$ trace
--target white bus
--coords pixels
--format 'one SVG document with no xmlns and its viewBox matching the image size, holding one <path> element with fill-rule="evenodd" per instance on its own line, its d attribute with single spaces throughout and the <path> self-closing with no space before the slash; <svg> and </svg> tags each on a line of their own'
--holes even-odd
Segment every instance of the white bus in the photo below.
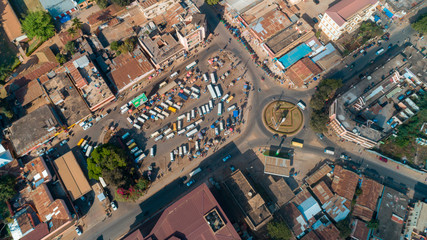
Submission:
<svg viewBox="0 0 427 240">
<path fill-rule="evenodd" d="M 189 173 L 189 176 L 192 177 L 197 174 L 201 172 L 202 170 L 200 167 L 196 169 Z"/>
<path fill-rule="evenodd" d="M 177 126 L 178 124 L 177 129 L 178 131 L 182 129 L 182 120 L 178 120 L 177 122 L 178 122 Z"/>
<path fill-rule="evenodd" d="M 157 131 L 151 134 L 151 138 L 157 137 L 160 133 L 158 132 L 160 131 Z"/>
<path fill-rule="evenodd" d="M 223 131 L 224 129 L 224 123 L 222 119 L 219 123 L 220 131 Z"/>
<path fill-rule="evenodd" d="M 200 125 L 203 121 L 203 119 L 200 119 L 196 121 L 195 124 L 200 126 Z"/>
<path fill-rule="evenodd" d="M 307 109 L 306 108 L 306 107 L 305 103 L 300 100 L 297 104 L 297 106 L 303 110 Z"/>
<path fill-rule="evenodd" d="M 196 140 L 195 143 L 195 147 L 196 151 L 199 151 L 200 149 L 199 140 Z"/>
<path fill-rule="evenodd" d="M 173 102 L 169 100 L 164 101 L 167 103 L 165 104 L 169 104 L 167 105 L 171 106 L 173 105 Z"/>
<path fill-rule="evenodd" d="M 183 148 L 183 154 L 186 155 L 187 153 L 187 147 L 184 143 Z"/>
<path fill-rule="evenodd" d="M 205 108 L 207 113 L 211 113 L 209 112 L 211 111 L 208 104 L 205 104 Z"/>
<path fill-rule="evenodd" d="M 163 120 L 164 119 L 166 118 L 161 114 L 158 114 L 157 117 Z"/>
<path fill-rule="evenodd" d="M 167 111 L 162 111 L 161 114 L 166 117 L 169 117 L 169 113 L 165 112 Z"/>
<path fill-rule="evenodd" d="M 227 110 L 229 112 L 235 109 L 236 109 L 236 105 L 234 104 L 230 106 Z"/>
<path fill-rule="evenodd" d="M 158 113 L 150 109 L 149 112 L 151 114 L 155 116 L 158 114 Z"/>
<path fill-rule="evenodd" d="M 210 99 L 208 105 L 209 103 L 209 108 L 212 110 L 214 108 L 213 101 L 211 100 Z"/>
<path fill-rule="evenodd" d="M 195 123 L 191 123 L 193 124 L 188 125 L 186 128 L 187 132 L 188 131 L 196 127 Z"/>
<path fill-rule="evenodd" d="M 174 137 L 174 133 L 173 132 L 171 133 L 165 137 L 167 138 L 165 139 L 170 139 Z"/>
<path fill-rule="evenodd" d="M 229 96 L 229 94 L 225 94 L 222 98 L 221 101 L 223 102 L 227 100 Z"/>
<path fill-rule="evenodd" d="M 220 102 L 218 104 L 218 116 L 222 115 L 222 114 L 223 109 L 222 111 L 223 106 L 222 108 L 223 104 L 224 103 Z"/>
<path fill-rule="evenodd" d="M 203 111 L 202 113 L 201 107 L 198 107 L 199 116 L 202 117 L 203 115 Z"/>
<path fill-rule="evenodd" d="M 167 129 L 162 133 L 165 135 L 166 135 L 172 132 L 172 130 L 173 129 L 169 128 Z"/>
<path fill-rule="evenodd" d="M 173 107 L 179 110 L 182 108 L 178 105 L 176 104 L 175 104 L 173 104 Z"/>
<path fill-rule="evenodd" d="M 197 65 L 197 62 L 195 61 L 186 66 L 186 70 L 190 70 L 191 69 Z"/>
<path fill-rule="evenodd" d="M 134 127 L 139 130 L 141 129 L 141 126 L 135 123 L 134 125 L 133 123 L 133 127 Z"/>
<path fill-rule="evenodd" d="M 179 146 L 179 156 L 182 157 L 183 155 L 182 146 Z"/>
<path fill-rule="evenodd" d="M 90 157 L 90 155 L 92 151 L 93 147 L 91 146 L 89 146 L 86 152 L 86 157 Z"/>
<path fill-rule="evenodd" d="M 200 95 L 194 92 L 192 92 L 191 95 L 194 99 L 196 99 L 200 98 Z"/>
<path fill-rule="evenodd" d="M 207 113 L 204 105 L 201 106 L 201 108 L 204 116 L 206 113 Z"/>
<path fill-rule="evenodd" d="M 191 112 L 191 117 L 192 119 L 196 118 L 195 111 L 195 109 L 192 109 Z"/>
<path fill-rule="evenodd" d="M 163 135 L 161 134 L 154 139 L 156 142 L 162 139 L 163 137 Z"/>
<path fill-rule="evenodd" d="M 146 157 L 146 156 L 143 152 L 140 156 L 135 159 L 136 164 L 137 163 Z"/>
<path fill-rule="evenodd" d="M 171 151 L 170 154 L 170 160 L 172 163 L 175 159 L 175 157 L 173 151 Z"/>
<path fill-rule="evenodd" d="M 145 119 L 141 117 L 138 117 L 137 120 L 142 123 L 145 123 Z"/>
<path fill-rule="evenodd" d="M 165 103 L 163 101 L 160 105 L 166 109 L 170 106 Z"/>
<path fill-rule="evenodd" d="M 198 132 L 198 129 L 196 128 L 190 131 L 186 134 L 187 137 L 191 137 L 192 136 Z"/>
<path fill-rule="evenodd" d="M 207 87 L 211 95 L 212 99 L 216 99 L 217 97 L 217 96 L 213 87 L 212 84 L 208 84 Z"/>
<path fill-rule="evenodd" d="M 143 114 L 141 114 L 141 117 L 145 118 L 147 121 L 149 118 L 147 115 Z"/>
<path fill-rule="evenodd" d="M 215 91 L 218 98 L 220 98 L 222 95 L 220 87 L 220 85 L 216 85 L 215 87 Z"/>
<path fill-rule="evenodd" d="M 212 73 L 210 73 L 210 77 L 213 84 L 216 84 L 216 80 L 215 75 L 212 71 Z"/>
<path fill-rule="evenodd" d="M 186 130 L 184 129 L 182 129 L 177 132 L 178 135 L 183 135 L 181 134 L 185 133 Z"/>
<path fill-rule="evenodd" d="M 187 114 L 187 122 L 190 122 L 191 120 L 191 114 L 189 111 Z"/>
<path fill-rule="evenodd" d="M 188 94 L 186 95 L 191 95 L 191 91 L 189 89 L 185 88 L 183 88 L 184 93 Z"/>
<path fill-rule="evenodd" d="M 171 74 L 170 77 L 172 80 L 173 78 L 178 76 L 178 72 L 175 72 Z"/>
<path fill-rule="evenodd" d="M 205 82 L 208 82 L 209 81 L 207 75 L 205 74 L 207 73 L 203 74 L 203 78 Z"/>
<path fill-rule="evenodd" d="M 178 115 L 177 120 L 181 120 L 185 118 L 186 116 L 187 115 L 183 114 L 179 116 Z"/>
<path fill-rule="evenodd" d="M 194 86 L 193 87 L 192 85 L 191 90 L 196 93 L 200 93 L 200 90 Z"/>
</svg>

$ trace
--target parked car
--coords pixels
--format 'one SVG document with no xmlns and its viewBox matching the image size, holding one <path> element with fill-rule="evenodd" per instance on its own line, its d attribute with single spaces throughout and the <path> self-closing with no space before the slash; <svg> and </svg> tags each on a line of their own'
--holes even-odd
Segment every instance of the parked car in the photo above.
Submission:
<svg viewBox="0 0 427 240">
<path fill-rule="evenodd" d="M 111 207 L 115 212 L 117 210 L 117 206 L 113 200 L 110 205 L 111 205 Z"/>
<path fill-rule="evenodd" d="M 187 185 L 185 186 L 189 187 L 196 182 L 195 181 L 193 178 L 192 180 L 191 180 L 185 184 Z"/>
<path fill-rule="evenodd" d="M 64 140 L 60 142 L 60 146 L 61 146 L 65 145 L 68 141 L 68 139 L 64 139 Z"/>
<path fill-rule="evenodd" d="M 80 236 L 82 233 L 82 231 L 81 231 L 79 226 L 77 226 L 76 225 L 75 230 L 78 236 Z"/>
<path fill-rule="evenodd" d="M 313 17 L 312 19 L 315 24 L 319 22 L 318 21 L 316 17 Z"/>
<path fill-rule="evenodd" d="M 388 162 L 388 159 L 380 156 L 379 159 L 379 160 L 384 162 Z"/>
<path fill-rule="evenodd" d="M 323 15 L 322 14 L 318 14 L 318 18 L 321 19 L 323 18 Z"/>
<path fill-rule="evenodd" d="M 232 173 L 233 172 L 237 170 L 236 169 L 234 165 L 230 165 L 230 169 Z"/>
</svg>

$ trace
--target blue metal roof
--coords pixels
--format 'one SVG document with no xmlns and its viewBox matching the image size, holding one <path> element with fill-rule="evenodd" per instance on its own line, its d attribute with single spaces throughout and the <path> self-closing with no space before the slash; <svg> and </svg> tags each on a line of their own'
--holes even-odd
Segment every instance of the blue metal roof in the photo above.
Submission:
<svg viewBox="0 0 427 240">
<path fill-rule="evenodd" d="M 304 216 L 305 217 L 307 221 L 313 217 L 315 215 L 321 211 L 321 209 L 319 205 L 316 200 L 312 197 L 311 197 L 307 199 L 297 207 Z"/>
<path fill-rule="evenodd" d="M 72 0 L 39 0 L 42 6 L 49 12 L 52 17 L 56 17 L 76 7 Z"/>
<path fill-rule="evenodd" d="M 391 18 L 395 15 L 393 13 L 386 8 L 383 9 L 383 10 L 386 16 L 390 18 Z"/>
<path fill-rule="evenodd" d="M 315 62 L 319 61 L 321 59 L 326 56 L 335 51 L 335 49 L 331 43 L 330 43 L 325 46 L 326 49 L 318 54 L 314 57 L 311 59 Z"/>
<path fill-rule="evenodd" d="M 311 48 L 304 43 L 303 43 L 298 46 L 286 54 L 282 56 L 279 60 L 284 66 L 286 68 L 290 67 L 292 65 L 296 62 L 304 57 L 311 52 L 312 52 Z"/>
</svg>

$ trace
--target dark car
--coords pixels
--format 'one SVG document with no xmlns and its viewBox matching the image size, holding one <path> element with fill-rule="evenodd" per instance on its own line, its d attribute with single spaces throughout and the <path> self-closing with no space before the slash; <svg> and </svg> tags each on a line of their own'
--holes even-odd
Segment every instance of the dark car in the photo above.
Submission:
<svg viewBox="0 0 427 240">
<path fill-rule="evenodd" d="M 319 22 L 318 21 L 316 17 L 313 17 L 312 19 L 315 24 Z"/>
<path fill-rule="evenodd" d="M 319 0 L 313 0 L 313 1 L 316 5 L 320 3 Z"/>
</svg>

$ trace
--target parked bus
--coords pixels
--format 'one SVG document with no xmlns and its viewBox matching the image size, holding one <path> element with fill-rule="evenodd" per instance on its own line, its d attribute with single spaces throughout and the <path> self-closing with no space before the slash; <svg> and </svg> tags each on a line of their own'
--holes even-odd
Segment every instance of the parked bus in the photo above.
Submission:
<svg viewBox="0 0 427 240">
<path fill-rule="evenodd" d="M 181 134 L 185 133 L 186 130 L 184 129 L 182 129 L 177 132 L 178 135 L 183 135 Z"/>
<path fill-rule="evenodd" d="M 166 117 L 169 117 L 169 113 L 165 112 L 167 111 L 162 111 L 161 114 Z"/>
<path fill-rule="evenodd" d="M 193 170 L 193 171 L 189 173 L 189 176 L 192 177 L 197 174 L 201 172 L 202 170 L 200 167 Z"/>
<path fill-rule="evenodd" d="M 81 143 L 81 148 L 82 148 L 86 147 L 84 146 L 87 145 L 87 140 L 84 140 L 82 144 Z"/>
<path fill-rule="evenodd" d="M 135 123 L 134 125 L 133 123 L 133 127 L 134 127 L 139 130 L 141 129 L 141 126 Z"/>
<path fill-rule="evenodd" d="M 203 73 L 203 78 L 205 82 L 208 82 L 209 81 L 206 73 L 204 75 Z"/>
<path fill-rule="evenodd" d="M 195 61 L 186 66 L 186 70 L 190 70 L 191 69 L 197 65 L 197 62 Z"/>
<path fill-rule="evenodd" d="M 186 134 L 187 137 L 191 137 L 192 136 L 198 132 L 198 129 L 196 128 L 190 131 Z"/>
<path fill-rule="evenodd" d="M 169 109 L 168 110 L 174 113 L 176 113 L 177 110 L 175 110 L 177 109 L 171 106 L 167 108 Z"/>
<path fill-rule="evenodd" d="M 234 104 L 230 106 L 227 110 L 229 112 L 235 109 L 236 109 L 236 104 Z"/>
<path fill-rule="evenodd" d="M 173 105 L 173 102 L 169 100 L 164 101 L 167 103 L 165 104 L 169 104 L 167 105 L 171 106 Z"/>
<path fill-rule="evenodd" d="M 156 141 L 156 142 L 162 139 L 163 137 L 163 135 L 161 134 L 155 138 L 154 141 Z"/>
<path fill-rule="evenodd" d="M 220 85 L 216 85 L 215 88 L 216 95 L 219 99 L 222 95 L 222 91 L 221 93 Z"/>
<path fill-rule="evenodd" d="M 177 109 L 180 110 L 182 108 L 177 104 L 173 104 L 172 106 Z"/>
<path fill-rule="evenodd" d="M 188 131 L 196 127 L 195 123 L 191 123 L 193 124 L 188 125 L 186 128 L 187 132 Z"/>
<path fill-rule="evenodd" d="M 173 151 L 171 151 L 170 154 L 170 159 L 172 163 L 175 159 L 175 157 Z"/>
<path fill-rule="evenodd" d="M 172 79 L 178 76 L 178 72 L 175 72 L 171 74 L 170 77 Z"/>
<path fill-rule="evenodd" d="M 196 118 L 195 111 L 193 108 L 191 111 L 191 117 L 192 119 Z"/>
<path fill-rule="evenodd" d="M 93 147 L 91 146 L 89 146 L 86 152 L 86 157 L 90 157 L 91 151 L 92 153 Z"/>
<path fill-rule="evenodd" d="M 196 108 L 198 109 L 199 116 L 202 117 L 203 115 L 203 111 L 202 113 L 201 107 Z"/>
<path fill-rule="evenodd" d="M 194 99 L 196 99 L 200 98 L 200 95 L 194 92 L 192 92 L 191 95 Z"/>
<path fill-rule="evenodd" d="M 135 142 L 134 142 L 127 147 L 130 149 L 131 149 L 137 146 Z"/>
<path fill-rule="evenodd" d="M 200 93 L 200 90 L 194 86 L 193 87 L 192 85 L 191 90 L 196 93 Z"/>
<path fill-rule="evenodd" d="M 200 119 L 196 121 L 195 124 L 200 126 L 200 125 L 203 121 L 203 119 Z"/>
<path fill-rule="evenodd" d="M 146 156 L 143 152 L 140 156 L 135 159 L 136 164 L 137 163 L 146 157 Z"/>
<path fill-rule="evenodd" d="M 190 122 L 191 120 L 191 113 L 189 112 L 188 111 L 186 115 L 187 117 L 187 122 Z"/>
<path fill-rule="evenodd" d="M 185 118 L 186 116 L 187 115 L 183 114 L 179 116 L 178 115 L 177 120 L 181 120 Z"/>
<path fill-rule="evenodd" d="M 77 146 L 81 146 L 81 144 L 86 140 L 83 138 L 81 139 L 80 140 L 77 144 Z M 123 139 L 124 134 L 122 137 Z M 127 134 L 128 134 L 128 133 L 127 132 Z"/>
<path fill-rule="evenodd" d="M 142 123 L 145 123 L 145 119 L 141 117 L 138 117 L 137 120 Z"/>
<path fill-rule="evenodd" d="M 221 102 L 219 102 L 218 105 L 218 116 L 221 116 L 222 114 L 223 103 Z"/>
<path fill-rule="evenodd" d="M 182 128 L 182 120 L 178 120 L 178 130 L 179 132 Z"/>
<path fill-rule="evenodd" d="M 127 137 L 131 135 L 129 134 L 131 133 L 127 132 L 123 135 L 122 134 L 122 138 L 121 136 L 122 140 L 123 140 L 127 138 Z"/>
<path fill-rule="evenodd" d="M 209 103 L 209 108 L 212 110 L 214 108 L 213 101 L 211 100 L 209 100 L 208 105 Z"/>
<path fill-rule="evenodd" d="M 177 124 L 175 121 L 173 124 L 173 131 L 176 132 L 177 130 Z"/>
<path fill-rule="evenodd" d="M 205 104 L 205 108 L 207 113 L 210 113 L 211 111 L 208 104 Z"/>
<path fill-rule="evenodd" d="M 215 75 L 212 71 L 212 73 L 210 73 L 210 77 L 212 82 L 212 84 L 216 84 L 216 80 Z"/>
<path fill-rule="evenodd" d="M 130 139 L 126 144 L 126 146 L 128 146 L 135 142 L 135 140 L 134 139 Z"/>
<path fill-rule="evenodd" d="M 170 106 L 165 103 L 163 101 L 160 105 L 166 109 Z"/>
<path fill-rule="evenodd" d="M 174 137 L 174 133 L 173 132 L 171 133 L 165 137 L 167 138 L 165 139 L 169 139 Z"/>
<path fill-rule="evenodd" d="M 147 121 L 149 118 L 147 115 L 143 114 L 141 114 L 141 117 L 145 118 Z"/>
<path fill-rule="evenodd" d="M 196 151 L 199 151 L 200 149 L 199 140 L 196 140 L 195 143 L 195 147 Z"/>
<path fill-rule="evenodd" d="M 306 108 L 306 104 L 300 100 L 297 104 L 297 106 L 303 110 L 307 109 Z"/>
<path fill-rule="evenodd" d="M 226 101 L 229 97 L 230 95 L 229 94 L 225 94 L 222 98 L 221 101 Z"/>
<path fill-rule="evenodd" d="M 232 96 L 230 96 L 226 101 L 226 103 L 230 103 L 234 97 Z"/>
<path fill-rule="evenodd" d="M 151 138 L 157 137 L 160 133 L 158 132 L 160 131 L 157 131 L 151 134 Z"/>
<path fill-rule="evenodd" d="M 213 84 L 208 84 L 207 87 L 211 95 L 212 99 L 216 99 L 217 97 L 216 93 L 212 85 Z"/>
</svg>

